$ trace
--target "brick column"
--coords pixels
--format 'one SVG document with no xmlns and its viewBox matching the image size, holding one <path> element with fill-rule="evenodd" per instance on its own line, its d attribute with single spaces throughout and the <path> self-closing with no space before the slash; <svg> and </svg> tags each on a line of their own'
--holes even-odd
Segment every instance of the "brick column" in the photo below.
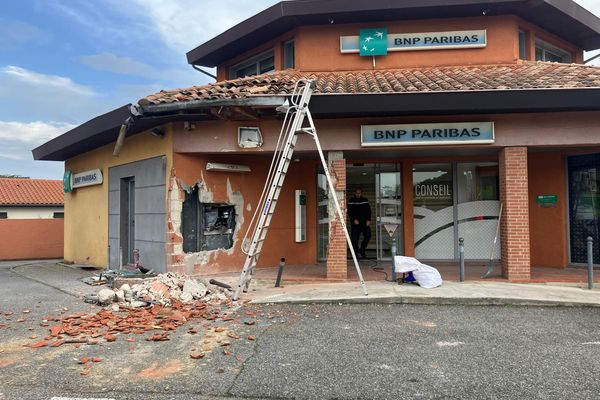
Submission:
<svg viewBox="0 0 600 400">
<path fill-rule="evenodd" d="M 512 281 L 526 281 L 530 279 L 530 246 L 529 223 L 528 188 L 527 147 L 512 147 L 503 149 L 500 153 L 500 200 L 504 207 L 502 219 L 500 226 L 501 242 L 501 260 L 503 276 Z"/>
<path fill-rule="evenodd" d="M 327 259 L 327 279 L 347 279 L 347 244 L 345 235 L 343 231 L 343 227 L 337 216 L 337 212 L 332 195 L 328 205 L 329 219 L 329 237 Z M 328 163 L 336 191 L 337 196 L 343 211 L 344 219 L 346 215 L 346 201 L 345 197 L 346 185 L 346 163 L 342 152 L 330 152 L 328 155 Z"/>
<path fill-rule="evenodd" d="M 183 238 L 181 234 L 181 221 L 182 205 L 185 198 L 185 192 L 179 188 L 174 172 L 173 170 L 170 178 L 170 186 L 168 190 L 167 205 L 167 224 L 166 259 L 167 272 L 186 273 L 184 266 Z"/>
</svg>

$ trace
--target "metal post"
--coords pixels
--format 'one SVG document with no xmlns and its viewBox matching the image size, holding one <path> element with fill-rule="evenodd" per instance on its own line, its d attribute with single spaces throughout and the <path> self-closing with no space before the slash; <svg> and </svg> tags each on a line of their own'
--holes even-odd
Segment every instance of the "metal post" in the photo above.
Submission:
<svg viewBox="0 0 600 400">
<path fill-rule="evenodd" d="M 119 270 L 122 270 L 123 268 L 123 249 L 121 245 L 119 248 Z"/>
<path fill-rule="evenodd" d="M 284 259 L 286 258 L 281 258 L 277 275 L 275 286 L 276 288 L 280 287 L 281 283 L 282 275 L 285 265 L 286 260 Z"/>
<path fill-rule="evenodd" d="M 397 253 L 397 247 L 395 234 L 392 241 L 391 251 L 392 261 L 392 282 L 396 282 L 397 280 L 397 275 L 395 267 L 395 257 Z"/>
<path fill-rule="evenodd" d="M 593 238 L 588 236 L 587 241 L 587 247 L 588 269 L 588 289 L 591 290 L 594 288 L 593 273 Z"/>
<path fill-rule="evenodd" d="M 111 270 L 111 266 L 110 259 L 111 248 L 110 243 L 107 247 L 107 269 L 110 270 Z"/>
<path fill-rule="evenodd" d="M 459 254 L 460 274 L 460 282 L 464 282 L 465 280 L 465 265 L 464 244 L 464 238 L 460 237 L 462 238 L 459 238 Z"/>
</svg>

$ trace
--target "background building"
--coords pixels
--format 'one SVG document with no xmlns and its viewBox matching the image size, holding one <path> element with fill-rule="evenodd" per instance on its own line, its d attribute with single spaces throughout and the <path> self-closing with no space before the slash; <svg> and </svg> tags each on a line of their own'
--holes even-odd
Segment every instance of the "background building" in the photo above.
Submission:
<svg viewBox="0 0 600 400">
<path fill-rule="evenodd" d="M 0 178 L 0 260 L 39 259 L 62 258 L 63 254 L 64 220 L 64 197 L 62 181 L 18 178 Z"/>
</svg>

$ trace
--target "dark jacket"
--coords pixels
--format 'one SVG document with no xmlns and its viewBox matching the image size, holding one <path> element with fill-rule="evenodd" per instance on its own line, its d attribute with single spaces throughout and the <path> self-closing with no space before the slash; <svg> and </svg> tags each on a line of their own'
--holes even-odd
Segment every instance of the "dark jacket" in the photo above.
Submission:
<svg viewBox="0 0 600 400">
<path fill-rule="evenodd" d="M 354 224 L 354 220 L 358 220 L 360 225 L 365 225 L 367 221 L 371 221 L 371 210 L 369 202 L 366 198 L 362 197 L 353 197 L 348 201 L 347 208 L 348 214 L 351 224 Z"/>
</svg>

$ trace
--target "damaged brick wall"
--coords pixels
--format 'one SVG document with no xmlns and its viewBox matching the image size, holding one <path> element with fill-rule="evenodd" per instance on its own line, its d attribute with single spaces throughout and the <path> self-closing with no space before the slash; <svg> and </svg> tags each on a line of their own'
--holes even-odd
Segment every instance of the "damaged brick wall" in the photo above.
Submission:
<svg viewBox="0 0 600 400">
<path fill-rule="evenodd" d="M 271 160 L 270 156 L 244 156 L 237 154 L 212 155 L 175 153 L 172 173 L 169 181 L 168 198 L 168 231 L 169 235 L 167 248 L 170 270 L 179 271 L 189 274 L 206 274 L 226 272 L 240 272 L 246 257 L 239 248 L 253 214 L 264 184 Z M 257 267 L 278 267 L 280 258 L 285 257 L 289 265 L 314 265 L 317 261 L 317 193 L 317 162 L 313 159 L 292 164 L 273 219 L 268 238 Z M 181 214 L 186 194 L 197 185 L 199 190 L 198 197 L 202 203 L 234 205 L 235 209 L 236 227 L 233 237 L 233 246 L 229 249 L 190 253 L 186 254 L 184 250 L 184 238 L 188 233 L 181 229 L 185 226 Z M 307 194 L 307 242 L 295 243 L 294 191 L 299 189 L 305 190 Z M 251 173 L 231 173 L 206 171 L 207 162 L 233 163 L 246 165 L 251 168 Z"/>
<path fill-rule="evenodd" d="M 218 267 L 217 257 L 221 254 L 233 255 L 241 234 L 241 228 L 244 224 L 244 199 L 242 194 L 233 190 L 229 178 L 226 182 L 226 197 L 216 195 L 210 190 L 203 178 L 193 185 L 188 184 L 176 176 L 174 168 L 171 173 L 168 195 L 168 241 L 167 246 L 168 270 L 186 274 L 196 274 L 204 267 Z M 186 192 L 192 191 L 196 186 L 198 190 L 198 198 L 193 200 L 205 204 L 217 204 L 230 205 L 235 208 L 235 225 L 233 233 L 233 245 L 228 248 L 220 248 L 186 253 L 183 248 L 184 238 L 182 232 L 183 205 L 186 198 Z M 251 210 L 248 205 L 247 210 Z"/>
</svg>

